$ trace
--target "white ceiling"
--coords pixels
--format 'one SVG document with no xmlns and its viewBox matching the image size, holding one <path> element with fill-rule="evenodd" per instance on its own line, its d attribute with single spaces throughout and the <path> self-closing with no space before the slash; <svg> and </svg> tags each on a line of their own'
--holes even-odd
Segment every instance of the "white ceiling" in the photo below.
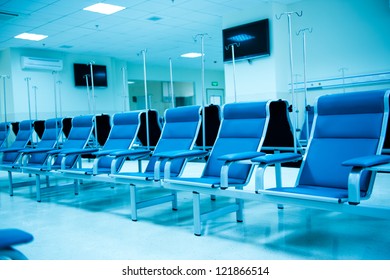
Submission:
<svg viewBox="0 0 390 280">
<path fill-rule="evenodd" d="M 124 6 L 126 9 L 110 16 L 83 11 L 84 7 L 97 3 L 100 0 L 0 0 L 0 50 L 15 47 L 35 48 L 83 54 L 114 57 L 137 63 L 142 61 L 139 55 L 140 51 L 146 49 L 147 62 L 159 65 L 167 64 L 170 57 L 176 65 L 190 67 L 199 65 L 200 61 L 179 58 L 180 54 L 187 52 L 201 52 L 201 41 L 198 34 L 207 34 L 204 38 L 205 66 L 210 69 L 222 69 L 222 19 L 224 15 L 238 13 L 245 7 L 256 7 L 265 2 L 276 2 L 287 4 L 298 1 L 296 0 L 159 0 L 103 0 L 102 2 Z M 15 39 L 14 36 L 24 32 L 28 32 L 49 35 L 47 39 L 37 42 Z M 156 21 L 149 20 L 154 17 L 161 18 Z"/>
</svg>

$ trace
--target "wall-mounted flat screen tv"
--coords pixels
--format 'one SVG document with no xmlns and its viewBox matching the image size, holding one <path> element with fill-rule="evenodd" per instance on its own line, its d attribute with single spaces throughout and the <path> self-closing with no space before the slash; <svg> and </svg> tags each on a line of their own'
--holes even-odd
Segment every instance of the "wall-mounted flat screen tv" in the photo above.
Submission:
<svg viewBox="0 0 390 280">
<path fill-rule="evenodd" d="M 232 61 L 232 46 L 234 43 L 234 54 L 235 60 L 249 59 L 264 56 L 270 56 L 269 22 L 268 18 L 261 20 L 225 29 L 222 31 L 223 39 L 223 54 L 224 62 Z"/>
<path fill-rule="evenodd" d="M 90 64 L 88 64 L 74 63 L 74 76 L 75 86 L 87 86 L 87 83 L 86 76 L 88 80 L 88 86 L 92 86 L 90 66 Z M 92 68 L 94 85 L 96 87 L 107 87 L 107 73 L 106 66 L 104 65 L 98 65 L 92 64 Z"/>
</svg>

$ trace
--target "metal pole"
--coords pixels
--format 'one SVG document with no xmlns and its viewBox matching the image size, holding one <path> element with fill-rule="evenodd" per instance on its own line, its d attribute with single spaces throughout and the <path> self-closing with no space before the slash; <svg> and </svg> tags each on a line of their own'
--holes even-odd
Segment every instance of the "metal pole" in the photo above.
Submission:
<svg viewBox="0 0 390 280">
<path fill-rule="evenodd" d="M 143 58 L 143 62 L 144 80 L 144 86 L 145 100 L 146 118 L 146 132 L 147 144 L 147 148 L 150 149 L 150 144 L 149 125 L 149 119 L 148 115 L 149 111 L 149 105 L 148 94 L 147 85 L 146 66 L 146 49 L 145 49 L 141 51 Z"/>
<path fill-rule="evenodd" d="M 29 118 L 30 122 L 32 120 L 31 115 L 31 111 L 30 96 L 30 90 L 29 81 L 32 79 L 29 77 L 27 77 L 25 78 L 27 90 L 28 100 L 28 104 Z"/>
<path fill-rule="evenodd" d="M 123 67 L 120 69 L 122 70 L 122 74 L 123 90 L 123 110 L 124 112 L 127 111 L 127 103 L 130 106 L 130 105 L 128 97 L 128 86 L 126 76 L 126 69 L 127 68 Z M 129 107 L 129 112 L 130 110 L 130 108 Z"/>
<path fill-rule="evenodd" d="M 61 86 L 62 82 L 61 81 L 57 81 L 58 89 L 59 102 L 60 118 L 64 117 L 63 116 L 62 111 L 62 101 Z"/>
<path fill-rule="evenodd" d="M 35 109 L 35 119 L 38 120 L 37 101 L 37 86 L 33 86 L 32 88 L 34 89 L 34 93 Z"/>
<path fill-rule="evenodd" d="M 175 108 L 175 99 L 174 95 L 173 80 L 172 62 L 172 61 L 171 57 L 170 59 L 169 57 L 170 71 L 170 82 L 171 94 L 171 98 L 172 108 Z"/>
<path fill-rule="evenodd" d="M 89 84 L 88 77 L 91 75 L 86 74 L 88 75 L 84 75 L 85 81 L 86 79 L 87 94 L 88 104 L 89 114 L 91 114 L 91 106 L 90 93 Z"/>
<path fill-rule="evenodd" d="M 7 112 L 6 95 L 6 78 L 10 78 L 9 77 L 8 75 L 1 75 L 1 76 L 3 80 L 3 88 L 4 98 L 3 96 L 4 102 L 4 121 L 7 122 Z"/>
<path fill-rule="evenodd" d="M 52 72 L 53 76 L 53 81 L 54 91 L 54 95 L 55 111 L 55 118 L 58 118 L 57 102 L 57 94 L 56 79 L 56 73 L 58 72 L 54 71 Z"/>
<path fill-rule="evenodd" d="M 294 89 L 293 72 L 294 74 L 293 55 L 292 45 L 291 24 L 291 13 L 287 14 L 288 20 L 288 24 L 289 42 L 289 46 L 290 66 L 290 73 L 291 85 L 292 103 L 292 107 L 294 119 L 293 123 L 294 151 L 296 154 L 297 150 L 296 135 L 297 121 L 297 117 L 295 113 L 296 111 L 296 102 L 295 98 L 296 98 Z"/>
<path fill-rule="evenodd" d="M 94 83 L 93 66 L 93 65 L 95 62 L 94 61 L 90 61 L 89 65 L 90 65 L 91 84 L 92 98 L 92 103 L 93 115 L 96 116 L 96 104 L 95 100 Z M 94 123 L 95 133 L 94 132 L 95 136 L 94 146 L 97 147 L 98 147 L 98 143 L 97 138 L 98 140 L 97 131 L 97 124 L 96 119 Z"/>
<path fill-rule="evenodd" d="M 306 67 L 306 32 L 303 32 L 303 60 L 304 82 L 304 98 L 305 114 L 306 126 L 305 124 L 306 133 L 306 137 L 308 141 L 309 135 L 309 117 L 307 103 L 307 86 Z"/>
<path fill-rule="evenodd" d="M 236 81 L 236 76 L 235 59 L 235 46 L 236 44 L 239 48 L 239 44 L 238 43 L 234 43 L 229 45 L 228 45 L 226 49 L 228 50 L 228 49 L 231 45 L 232 57 L 233 73 L 233 77 L 234 95 L 234 102 L 237 102 L 237 98 Z"/>
<path fill-rule="evenodd" d="M 204 36 L 208 34 L 199 34 L 194 37 L 196 41 L 196 37 L 200 36 L 201 38 L 201 68 L 202 88 L 202 136 L 203 146 L 203 150 L 206 150 L 206 130 L 205 125 L 206 127 L 205 118 L 205 106 L 206 102 L 205 89 L 205 63 L 204 56 L 205 58 L 204 51 Z"/>
<path fill-rule="evenodd" d="M 277 15 L 276 17 L 279 21 L 283 15 L 287 15 L 288 21 L 289 46 L 290 69 L 290 79 L 292 99 L 292 109 L 294 118 L 293 125 L 293 131 L 294 151 L 296 154 L 297 150 L 297 141 L 296 137 L 297 127 L 297 115 L 294 113 L 297 113 L 296 106 L 296 102 L 295 97 L 296 99 L 294 88 L 294 71 L 293 58 L 292 41 L 291 14 L 295 14 L 300 17 L 302 16 L 302 10 L 300 13 L 296 12 L 289 12 L 283 13 L 278 17 Z"/>
</svg>

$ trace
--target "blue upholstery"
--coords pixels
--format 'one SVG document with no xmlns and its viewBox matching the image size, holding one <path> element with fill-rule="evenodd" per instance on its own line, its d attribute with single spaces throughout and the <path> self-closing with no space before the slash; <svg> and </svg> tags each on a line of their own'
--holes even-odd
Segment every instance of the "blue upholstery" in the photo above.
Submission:
<svg viewBox="0 0 390 280">
<path fill-rule="evenodd" d="M 19 130 L 17 135 L 14 141 L 10 147 L 1 149 L 0 150 L 3 154 L 2 163 L 5 164 L 9 164 L 14 163 L 18 160 L 19 154 L 18 150 L 26 147 L 30 141 L 32 136 L 33 130 L 33 121 L 27 120 L 25 120 L 19 123 Z"/>
<path fill-rule="evenodd" d="M 8 138 L 11 128 L 10 130 L 10 126 L 11 124 L 7 122 L 3 122 L 1 123 L 0 124 L 0 149 L 5 144 L 6 140 Z"/>
<path fill-rule="evenodd" d="M 159 140 L 156 146 L 153 154 L 146 167 L 144 175 L 153 174 L 154 170 L 154 166 L 157 158 L 154 154 L 171 151 L 180 150 L 186 150 L 191 149 L 194 143 L 194 137 L 196 137 L 199 128 L 200 114 L 200 106 L 186 106 L 184 107 L 179 107 L 166 110 L 165 115 L 165 123 Z M 176 176 L 180 174 L 185 162 L 185 159 L 177 159 L 172 162 L 171 171 L 172 169 L 172 176 Z M 132 173 L 120 173 L 123 175 L 132 175 Z M 161 170 L 162 174 L 165 166 L 161 166 Z"/>
<path fill-rule="evenodd" d="M 354 158 L 379 154 L 383 144 L 382 131 L 385 111 L 389 101 L 385 91 L 372 91 L 353 93 L 328 95 L 318 98 L 316 115 L 313 123 L 314 129 L 313 136 L 309 143 L 300 172 L 296 187 L 292 188 L 277 188 L 267 189 L 267 191 L 273 191 L 334 198 L 344 201 L 348 196 L 348 178 L 352 167 L 343 165 L 344 162 Z M 366 170 L 362 175 L 360 183 L 360 197 L 365 197 L 370 187 L 372 172 Z"/>
<path fill-rule="evenodd" d="M 224 161 L 218 159 L 223 155 L 235 153 L 241 153 L 257 151 L 260 149 L 262 138 L 266 130 L 267 124 L 267 107 L 268 102 L 251 102 L 249 103 L 238 103 L 226 104 L 223 108 L 223 119 L 220 128 L 219 133 L 205 167 L 201 178 L 192 178 L 194 181 L 211 182 L 218 185 L 220 181 L 221 171 Z M 252 169 L 251 165 L 239 164 L 235 164 L 230 167 L 228 176 L 232 183 L 239 184 L 244 184 L 248 181 L 248 177 Z"/>
<path fill-rule="evenodd" d="M 94 119 L 95 121 L 95 116 L 91 115 L 83 115 L 81 116 L 77 116 L 72 119 L 72 126 L 69 134 L 66 141 L 63 143 L 62 150 L 73 149 L 79 149 L 85 147 L 89 139 L 93 129 Z M 71 168 L 77 162 L 78 155 L 74 155 L 66 158 L 65 164 L 67 168 Z M 51 166 L 51 169 L 58 169 L 61 167 L 61 163 L 63 156 L 59 155 Z"/>
<path fill-rule="evenodd" d="M 58 118 L 52 118 L 54 119 L 49 119 L 45 121 L 45 128 L 41 140 L 37 144 L 36 149 L 54 148 L 57 143 L 58 138 L 61 132 L 62 126 L 62 119 Z M 40 153 L 31 153 L 27 164 L 44 164 L 48 156 L 46 152 Z M 25 149 L 20 151 L 23 153 L 28 153 L 30 149 Z"/>
<path fill-rule="evenodd" d="M 93 153 L 93 155 L 96 155 L 98 159 L 97 172 L 99 174 L 105 173 L 107 174 L 111 172 L 111 164 L 114 158 L 106 156 L 99 156 L 102 155 L 108 155 L 110 151 L 117 150 L 125 150 L 130 148 L 133 144 L 136 138 L 139 129 L 140 121 L 140 112 L 133 111 L 133 112 L 118 113 L 113 116 L 113 122 L 107 139 L 103 147 L 99 152 Z M 79 171 L 83 172 L 87 174 L 92 174 L 93 172 L 92 168 L 72 168 L 73 171 Z M 124 161 L 125 158 L 121 160 L 116 161 L 116 169 L 118 172 Z"/>
<path fill-rule="evenodd" d="M 10 229 L 0 229 L 0 259 L 26 259 L 26 257 L 21 253 L 13 248 L 13 246 L 18 245 L 24 244 L 33 241 L 33 236 L 29 233 L 19 229 L 8 228 Z"/>
</svg>

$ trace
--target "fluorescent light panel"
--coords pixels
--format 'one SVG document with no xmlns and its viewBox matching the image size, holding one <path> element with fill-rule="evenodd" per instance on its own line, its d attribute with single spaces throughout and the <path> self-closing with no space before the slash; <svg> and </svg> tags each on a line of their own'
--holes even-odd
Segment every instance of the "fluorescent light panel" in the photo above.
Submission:
<svg viewBox="0 0 390 280">
<path fill-rule="evenodd" d="M 39 41 L 44 39 L 48 37 L 47 35 L 36 34 L 32 33 L 22 33 L 20 34 L 15 36 L 14 38 L 28 40 L 35 41 Z"/>
<path fill-rule="evenodd" d="M 197 58 L 202 56 L 202 55 L 201 53 L 189 52 L 191 53 L 186 53 L 181 55 L 181 57 L 186 58 Z"/>
<path fill-rule="evenodd" d="M 103 3 L 99 3 L 83 8 L 83 10 L 99 13 L 107 15 L 111 15 L 112 14 L 120 11 L 125 9 L 125 7 L 114 5 Z"/>
</svg>

